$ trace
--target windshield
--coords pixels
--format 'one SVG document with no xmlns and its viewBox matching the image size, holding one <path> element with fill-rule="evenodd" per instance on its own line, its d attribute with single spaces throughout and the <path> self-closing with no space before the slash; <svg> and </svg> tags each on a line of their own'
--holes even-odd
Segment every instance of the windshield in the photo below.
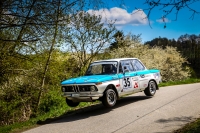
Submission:
<svg viewBox="0 0 200 133">
<path fill-rule="evenodd" d="M 93 63 L 89 66 L 88 70 L 87 70 L 85 75 L 99 75 L 112 74 L 116 74 L 117 72 L 117 70 L 118 66 L 117 68 L 118 63 L 114 61 L 111 62 L 109 61 L 105 62 L 101 62 Z"/>
</svg>

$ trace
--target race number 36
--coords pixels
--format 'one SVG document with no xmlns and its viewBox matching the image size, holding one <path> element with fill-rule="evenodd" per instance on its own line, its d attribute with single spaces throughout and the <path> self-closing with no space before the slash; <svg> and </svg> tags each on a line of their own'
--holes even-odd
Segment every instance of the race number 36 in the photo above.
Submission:
<svg viewBox="0 0 200 133">
<path fill-rule="evenodd" d="M 125 89 L 132 88 L 132 84 L 131 79 L 130 77 L 125 77 L 123 80 L 123 88 Z"/>
</svg>

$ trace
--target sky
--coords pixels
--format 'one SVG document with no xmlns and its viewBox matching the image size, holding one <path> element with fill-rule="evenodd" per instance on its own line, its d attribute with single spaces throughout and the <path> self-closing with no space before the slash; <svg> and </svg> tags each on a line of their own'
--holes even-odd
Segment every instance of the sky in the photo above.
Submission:
<svg viewBox="0 0 200 133">
<path fill-rule="evenodd" d="M 106 4 L 108 5 L 104 8 L 103 8 L 96 10 L 88 10 L 88 12 L 93 13 L 97 15 L 101 15 L 102 17 L 102 21 L 109 20 L 115 20 L 115 25 L 117 29 L 122 31 L 126 34 L 131 33 L 136 35 L 141 34 L 141 38 L 143 43 L 147 41 L 151 41 L 155 38 L 161 37 L 165 37 L 169 39 L 173 39 L 177 40 L 181 35 L 188 34 L 192 34 L 199 35 L 200 33 L 200 13 L 199 14 L 195 14 L 193 20 L 191 17 L 193 13 L 193 12 L 188 9 L 189 8 L 184 8 L 180 10 L 177 18 L 176 20 L 176 16 L 175 11 L 172 11 L 165 19 L 166 24 L 166 28 L 164 28 L 165 24 L 162 20 L 164 20 L 162 18 L 164 15 L 163 9 L 160 8 L 162 7 L 154 8 L 152 11 L 150 15 L 149 19 L 145 19 L 148 13 L 145 9 L 149 7 L 143 3 L 147 0 L 107 0 Z M 200 7 L 199 9 L 200 3 L 200 1 L 197 1 L 197 2 L 189 5 L 190 8 L 195 9 L 195 10 L 200 12 Z"/>
</svg>

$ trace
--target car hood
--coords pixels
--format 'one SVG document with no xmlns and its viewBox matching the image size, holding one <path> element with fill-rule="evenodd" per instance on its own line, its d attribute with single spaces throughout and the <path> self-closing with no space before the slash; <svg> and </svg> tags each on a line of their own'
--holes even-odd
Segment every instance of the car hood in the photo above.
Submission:
<svg viewBox="0 0 200 133">
<path fill-rule="evenodd" d="M 61 84 L 61 85 L 70 84 L 83 84 L 92 83 L 103 82 L 111 80 L 115 80 L 118 79 L 118 75 L 93 75 L 89 76 L 84 76 L 76 78 L 72 78 L 67 80 L 62 81 Z"/>
</svg>

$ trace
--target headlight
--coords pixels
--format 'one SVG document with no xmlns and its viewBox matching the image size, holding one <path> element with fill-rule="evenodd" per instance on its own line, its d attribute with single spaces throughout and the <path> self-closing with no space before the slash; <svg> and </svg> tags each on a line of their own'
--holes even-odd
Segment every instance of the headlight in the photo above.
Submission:
<svg viewBox="0 0 200 133">
<path fill-rule="evenodd" d="M 95 86 L 90 86 L 90 91 L 96 91 Z"/>
<path fill-rule="evenodd" d="M 64 92 L 65 92 L 65 87 L 61 87 L 61 91 Z"/>
</svg>

